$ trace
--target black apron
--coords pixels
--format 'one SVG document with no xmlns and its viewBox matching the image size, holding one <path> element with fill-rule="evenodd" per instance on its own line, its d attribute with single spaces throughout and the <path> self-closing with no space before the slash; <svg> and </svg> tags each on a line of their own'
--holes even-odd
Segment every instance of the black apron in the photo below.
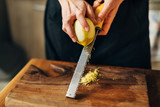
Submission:
<svg viewBox="0 0 160 107">
<path fill-rule="evenodd" d="M 124 1 L 119 8 L 119 9 L 113 22 L 107 35 L 105 36 L 98 36 L 94 45 L 95 51 L 92 52 L 92 56 L 90 62 L 92 64 L 105 65 L 118 66 L 129 67 L 146 68 L 151 69 L 150 56 L 149 33 L 148 10 L 148 0 L 124 0 Z M 58 1 L 59 0 L 48 0 L 46 8 L 45 17 L 45 37 L 46 51 L 47 59 L 73 62 L 77 62 L 78 60 L 83 47 L 77 43 L 73 43 L 69 36 L 62 31 L 62 24 L 61 7 Z M 93 0 L 88 0 L 88 2 L 92 5 Z"/>
</svg>

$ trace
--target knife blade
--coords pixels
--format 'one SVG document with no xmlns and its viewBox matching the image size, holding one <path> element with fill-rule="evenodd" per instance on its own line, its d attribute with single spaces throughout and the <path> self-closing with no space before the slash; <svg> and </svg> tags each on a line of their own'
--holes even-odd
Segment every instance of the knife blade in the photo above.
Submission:
<svg viewBox="0 0 160 107">
<path fill-rule="evenodd" d="M 80 80 L 83 74 L 88 60 L 92 50 L 94 44 L 97 36 L 102 27 L 103 23 L 103 20 L 100 24 L 96 25 L 96 32 L 94 40 L 87 46 L 83 47 L 80 57 L 75 70 L 72 78 L 68 89 L 66 95 L 66 97 L 73 98 L 77 97 L 76 96 L 76 92 L 77 92 Z M 97 14 L 97 16 L 99 12 L 103 9 L 104 3 L 102 4 L 96 9 L 95 14 Z"/>
</svg>

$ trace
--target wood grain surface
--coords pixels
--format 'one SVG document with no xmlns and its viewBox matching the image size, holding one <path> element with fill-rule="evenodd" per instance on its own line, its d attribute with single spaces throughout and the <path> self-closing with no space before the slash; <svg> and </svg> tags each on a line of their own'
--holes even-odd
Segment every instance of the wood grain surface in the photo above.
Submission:
<svg viewBox="0 0 160 107">
<path fill-rule="evenodd" d="M 67 107 L 89 107 L 93 106 L 97 107 L 116 106 L 121 107 L 126 106 L 133 107 L 145 107 L 149 106 L 145 76 L 145 71 L 140 69 L 135 69 L 119 67 L 103 66 L 97 66 L 89 65 L 86 67 L 85 74 L 89 69 L 93 70 L 98 67 L 102 76 L 98 83 L 94 83 L 88 86 L 80 85 L 77 94 L 76 99 L 71 99 L 65 97 L 66 92 L 76 65 L 76 63 L 63 62 L 53 61 L 48 61 L 44 60 L 39 62 L 39 64 L 31 65 L 26 72 L 11 91 L 6 98 L 5 103 L 7 107 L 29 107 L 27 106 L 36 107 L 51 107 L 55 106 L 62 107 L 66 106 Z"/>
</svg>

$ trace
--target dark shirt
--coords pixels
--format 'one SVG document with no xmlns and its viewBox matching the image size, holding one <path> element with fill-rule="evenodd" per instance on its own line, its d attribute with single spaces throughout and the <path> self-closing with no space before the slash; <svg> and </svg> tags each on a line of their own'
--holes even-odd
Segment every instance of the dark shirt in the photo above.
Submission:
<svg viewBox="0 0 160 107">
<path fill-rule="evenodd" d="M 118 11 L 113 22 L 107 35 L 105 36 L 98 36 L 94 45 L 95 51 L 92 52 L 92 56 L 90 62 L 91 64 L 108 65 L 117 66 L 130 67 L 147 68 L 151 68 L 150 59 L 149 33 L 148 10 L 148 0 L 125 0 L 120 6 Z M 77 43 L 73 43 L 72 41 L 67 34 L 62 31 L 62 24 L 61 7 L 58 1 L 59 0 L 48 0 L 45 15 L 45 31 L 46 51 L 47 59 L 58 60 L 64 61 L 77 62 L 78 60 L 83 47 Z M 92 5 L 93 0 L 88 0 L 88 2 Z"/>
</svg>

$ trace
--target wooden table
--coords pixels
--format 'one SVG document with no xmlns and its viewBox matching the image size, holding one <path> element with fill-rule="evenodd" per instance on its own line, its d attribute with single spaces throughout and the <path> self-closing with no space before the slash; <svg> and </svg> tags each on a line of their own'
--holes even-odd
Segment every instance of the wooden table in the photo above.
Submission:
<svg viewBox="0 0 160 107">
<path fill-rule="evenodd" d="M 160 107 L 160 71 L 152 70 L 145 70 L 146 72 L 146 77 L 148 90 L 149 102 L 151 107 Z M 44 62 L 51 63 L 56 61 L 47 60 L 37 59 L 33 59 L 31 60 L 30 60 L 24 68 L 13 78 L 10 82 L 0 93 L 0 107 L 4 107 L 5 98 L 12 89 L 13 89 L 17 82 L 23 75 L 26 71 L 30 65 L 35 65 L 41 69 L 44 70 L 48 69 L 49 63 L 48 66 L 45 66 L 47 65 L 42 66 Z"/>
</svg>

